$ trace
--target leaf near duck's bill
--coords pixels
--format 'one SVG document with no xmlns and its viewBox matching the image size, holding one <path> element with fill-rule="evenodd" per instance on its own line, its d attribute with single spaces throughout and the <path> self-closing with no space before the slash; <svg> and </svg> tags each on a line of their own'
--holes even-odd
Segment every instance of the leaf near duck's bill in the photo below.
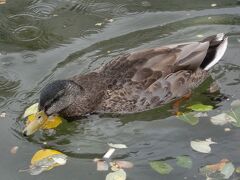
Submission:
<svg viewBox="0 0 240 180">
<path fill-rule="evenodd" d="M 38 109 L 39 103 L 36 103 L 32 105 L 26 109 L 23 115 L 23 118 L 25 118 L 29 116 L 37 113 L 38 111 Z"/>
<path fill-rule="evenodd" d="M 118 144 L 108 143 L 109 146 L 116 149 L 122 149 L 129 148 L 124 144 Z"/>
<path fill-rule="evenodd" d="M 186 156 L 178 156 L 176 159 L 176 164 L 181 167 L 191 169 L 192 167 L 192 159 L 190 157 Z"/>
<path fill-rule="evenodd" d="M 65 165 L 67 161 L 67 156 L 64 154 L 58 151 L 49 149 L 42 149 L 44 150 L 40 150 L 35 153 L 31 160 L 31 164 L 29 170 L 28 170 L 31 175 L 37 175 L 43 172 L 44 171 L 50 170 L 55 167 L 62 165 Z"/>
<path fill-rule="evenodd" d="M 199 120 L 199 118 L 194 116 L 196 115 L 193 113 L 181 113 L 176 117 L 179 119 L 193 126 L 197 124 L 198 124 Z"/>
<path fill-rule="evenodd" d="M 212 141 L 210 137 L 209 139 L 207 139 L 204 141 L 199 140 L 191 141 L 190 144 L 192 149 L 198 152 L 205 153 L 209 153 L 211 152 L 211 148 L 210 145 L 213 144 L 217 144 L 217 143 Z"/>
<path fill-rule="evenodd" d="M 229 179 L 232 175 L 234 173 L 235 169 L 234 165 L 227 159 L 222 159 L 221 161 L 215 164 L 207 165 L 201 168 L 200 167 L 200 172 L 203 176 L 204 175 L 209 178 L 218 179 Z"/>
<path fill-rule="evenodd" d="M 112 172 L 107 175 L 105 180 L 126 180 L 127 176 L 125 171 L 122 169 L 120 169 L 114 172 Z"/>
<path fill-rule="evenodd" d="M 163 161 L 153 161 L 149 163 L 151 164 L 150 165 L 152 169 L 153 169 L 160 174 L 165 175 L 170 173 L 173 169 L 173 167 L 167 163 Z"/>
<path fill-rule="evenodd" d="M 187 108 L 192 110 L 195 111 L 200 112 L 204 112 L 209 111 L 213 109 L 213 106 L 209 105 L 200 104 L 196 104 L 188 107 Z"/>
</svg>

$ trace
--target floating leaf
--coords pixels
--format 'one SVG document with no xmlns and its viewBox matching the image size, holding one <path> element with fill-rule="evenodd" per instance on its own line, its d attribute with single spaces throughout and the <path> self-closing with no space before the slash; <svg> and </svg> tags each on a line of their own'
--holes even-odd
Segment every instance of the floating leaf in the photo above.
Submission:
<svg viewBox="0 0 240 180">
<path fill-rule="evenodd" d="M 210 94 L 211 93 L 215 93 L 215 92 L 219 91 L 220 88 L 217 82 L 213 82 L 210 86 L 209 89 Z M 208 17 L 208 19 L 213 19 L 210 17 Z"/>
<path fill-rule="evenodd" d="M 236 106 L 236 108 L 240 106 L 240 100 L 238 99 L 233 101 L 232 101 L 231 105 L 234 109 Z"/>
<path fill-rule="evenodd" d="M 4 112 L 0 114 L 0 116 L 1 118 L 5 118 L 6 117 L 6 113 Z"/>
<path fill-rule="evenodd" d="M 133 168 L 133 163 L 129 162 L 130 161 L 117 160 L 110 163 L 110 164 L 113 168 L 113 166 L 120 169 L 126 169 Z"/>
<path fill-rule="evenodd" d="M 39 111 L 38 110 L 39 103 L 36 103 L 32 105 L 26 109 L 24 113 L 23 118 L 25 118 L 30 115 L 35 114 Z"/>
<path fill-rule="evenodd" d="M 103 160 L 98 160 L 97 163 L 97 171 L 108 171 L 109 167 L 107 162 Z"/>
<path fill-rule="evenodd" d="M 196 104 L 188 107 L 187 108 L 192 110 L 195 111 L 199 111 L 204 112 L 205 111 L 209 111 L 213 109 L 213 106 L 209 105 L 200 104 Z"/>
<path fill-rule="evenodd" d="M 200 173 L 204 175 L 209 178 L 220 179 L 229 179 L 232 175 L 235 169 L 234 165 L 227 159 L 222 159 L 221 161 L 215 164 L 207 165 L 201 168 L 200 169 Z"/>
<path fill-rule="evenodd" d="M 194 125 L 198 124 L 199 120 L 198 118 L 194 116 L 194 113 L 183 113 L 179 116 L 177 116 L 177 118 L 193 126 Z"/>
<path fill-rule="evenodd" d="M 104 154 L 103 158 L 108 159 L 110 158 L 115 151 L 117 149 L 111 148 Z"/>
<path fill-rule="evenodd" d="M 231 124 L 235 125 L 233 126 L 240 127 L 240 107 L 235 108 L 231 109 L 231 111 L 227 113 L 229 115 L 236 120 L 236 121 Z"/>
<path fill-rule="evenodd" d="M 205 112 L 199 112 L 195 114 L 194 113 L 194 117 L 198 117 L 196 118 L 203 117 L 208 117 L 208 114 Z"/>
<path fill-rule="evenodd" d="M 120 149 L 124 149 L 128 147 L 124 144 L 118 144 L 108 143 L 109 146 L 113 148 Z"/>
<path fill-rule="evenodd" d="M 234 173 L 235 169 L 234 165 L 230 162 L 228 163 L 227 163 L 221 171 L 221 174 L 223 174 L 225 179 L 229 179 L 232 175 Z"/>
<path fill-rule="evenodd" d="M 31 175 L 37 175 L 44 171 L 50 170 L 55 167 L 58 166 L 66 164 L 67 158 L 68 157 L 64 154 L 58 151 L 49 149 L 42 149 L 44 150 L 40 150 L 33 155 L 31 162 L 30 169 L 28 170 Z"/>
<path fill-rule="evenodd" d="M 211 117 L 210 121 L 215 125 L 221 125 L 221 126 L 226 124 L 229 123 L 235 122 L 236 124 L 236 120 L 231 116 L 226 113 L 221 113 L 221 114 Z"/>
<path fill-rule="evenodd" d="M 126 172 L 122 169 L 119 170 L 114 172 L 112 172 L 107 175 L 105 180 L 126 180 L 127 174 L 126 176 Z"/>
<path fill-rule="evenodd" d="M 15 146 L 11 148 L 10 153 L 12 154 L 16 154 L 19 148 L 18 146 Z"/>
<path fill-rule="evenodd" d="M 150 162 L 150 164 L 151 168 L 158 172 L 159 173 L 163 175 L 168 174 L 173 170 L 172 166 L 165 162 L 161 161 L 154 161 Z"/>
<path fill-rule="evenodd" d="M 0 5 L 3 4 L 7 3 L 6 2 L 6 0 L 0 0 Z"/>
<path fill-rule="evenodd" d="M 60 125 L 62 122 L 62 118 L 60 116 L 54 115 L 56 116 L 49 116 L 47 120 L 43 125 L 41 128 L 42 129 L 53 129 Z M 34 121 L 35 117 L 34 114 L 32 114 L 27 117 L 27 121 L 26 124 L 28 124 L 33 121 Z"/>
<path fill-rule="evenodd" d="M 176 159 L 176 164 L 181 167 L 190 169 L 191 167 L 192 169 L 192 159 L 190 157 L 186 156 L 178 156 Z"/>
<path fill-rule="evenodd" d="M 199 140 L 195 141 L 191 141 L 190 144 L 192 148 L 193 149 L 198 152 L 205 153 L 210 153 L 211 151 L 211 149 L 210 145 L 213 144 L 218 144 L 215 142 L 211 141 L 211 139 L 206 139 L 205 141 L 201 141 Z"/>
</svg>

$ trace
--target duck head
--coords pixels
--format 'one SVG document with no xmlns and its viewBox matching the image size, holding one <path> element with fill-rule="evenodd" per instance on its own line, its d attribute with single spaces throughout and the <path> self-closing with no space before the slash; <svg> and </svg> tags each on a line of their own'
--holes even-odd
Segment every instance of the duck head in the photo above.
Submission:
<svg viewBox="0 0 240 180">
<path fill-rule="evenodd" d="M 23 136 L 28 136 L 34 133 L 44 125 L 48 119 L 49 116 L 57 115 L 61 116 L 61 113 L 72 105 L 78 96 L 82 94 L 84 91 L 82 87 L 73 81 L 69 80 L 57 80 L 47 85 L 42 89 L 40 94 L 38 112 L 34 115 L 34 119 L 28 124 L 27 125 L 23 131 Z"/>
</svg>

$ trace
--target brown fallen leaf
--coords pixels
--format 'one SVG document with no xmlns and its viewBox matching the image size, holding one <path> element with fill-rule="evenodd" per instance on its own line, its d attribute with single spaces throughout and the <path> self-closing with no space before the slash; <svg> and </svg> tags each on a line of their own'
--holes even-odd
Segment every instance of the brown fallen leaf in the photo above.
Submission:
<svg viewBox="0 0 240 180">
<path fill-rule="evenodd" d="M 221 171 L 224 167 L 226 164 L 226 163 L 231 162 L 227 159 L 222 159 L 221 161 L 215 164 L 205 166 L 208 168 L 206 169 L 209 169 L 214 172 L 219 171 Z"/>
</svg>

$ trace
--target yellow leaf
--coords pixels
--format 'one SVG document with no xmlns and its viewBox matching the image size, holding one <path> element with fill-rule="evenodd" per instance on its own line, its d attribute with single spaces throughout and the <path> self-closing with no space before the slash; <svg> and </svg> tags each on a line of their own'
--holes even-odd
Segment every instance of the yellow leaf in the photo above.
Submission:
<svg viewBox="0 0 240 180">
<path fill-rule="evenodd" d="M 57 116 L 50 116 L 41 128 L 42 129 L 51 129 L 55 128 L 61 124 L 62 122 L 62 121 L 61 117 Z M 27 123 L 27 125 L 35 119 L 35 117 L 33 113 L 31 116 L 30 114 L 27 118 L 26 125 Z"/>
<path fill-rule="evenodd" d="M 23 118 L 25 118 L 30 115 L 35 114 L 38 112 L 38 107 L 39 105 L 40 104 L 36 103 L 32 105 L 26 109 L 24 113 Z"/>
<path fill-rule="evenodd" d="M 64 154 L 60 152 L 55 150 L 47 149 L 43 149 L 38 151 L 34 154 L 34 155 L 31 160 L 31 164 L 33 165 L 37 163 L 39 161 L 52 156 L 53 155 L 60 154 Z"/>
<path fill-rule="evenodd" d="M 55 128 L 61 124 L 62 122 L 62 121 L 61 117 L 57 116 L 52 116 L 48 117 L 48 119 L 45 124 L 44 124 L 42 128 L 45 129 L 51 129 Z"/>
</svg>

